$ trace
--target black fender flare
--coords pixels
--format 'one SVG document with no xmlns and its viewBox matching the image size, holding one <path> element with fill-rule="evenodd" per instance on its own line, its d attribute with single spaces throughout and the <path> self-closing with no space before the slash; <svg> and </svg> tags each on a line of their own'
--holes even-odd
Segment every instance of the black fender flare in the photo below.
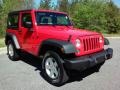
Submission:
<svg viewBox="0 0 120 90">
<path fill-rule="evenodd" d="M 46 45 L 59 48 L 61 50 L 63 50 L 61 51 L 65 54 L 70 54 L 78 52 L 77 51 L 75 47 L 71 42 L 60 40 L 49 39 L 44 41 L 43 41 L 40 47 L 40 49 L 39 54 L 40 52 L 42 47 Z"/>
<path fill-rule="evenodd" d="M 104 45 L 109 45 L 110 43 L 108 39 L 106 38 L 104 38 Z"/>
<path fill-rule="evenodd" d="M 20 45 L 17 38 L 14 34 L 8 33 L 7 33 L 5 37 L 5 43 L 7 46 L 7 42 L 10 38 L 12 40 L 16 48 L 16 49 L 20 49 Z"/>
</svg>

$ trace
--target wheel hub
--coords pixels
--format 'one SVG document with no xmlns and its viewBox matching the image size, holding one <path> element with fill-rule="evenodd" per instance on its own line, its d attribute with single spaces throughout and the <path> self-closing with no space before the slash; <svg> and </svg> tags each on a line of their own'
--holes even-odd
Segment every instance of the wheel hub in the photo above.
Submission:
<svg viewBox="0 0 120 90">
<path fill-rule="evenodd" d="M 14 55 L 13 45 L 12 47 L 11 43 L 8 47 L 8 52 L 11 57 Z"/>
<path fill-rule="evenodd" d="M 50 57 L 49 59 L 48 57 L 45 63 L 45 69 L 48 76 L 53 79 L 57 78 L 59 74 L 59 70 L 58 65 L 54 58 Z"/>
</svg>

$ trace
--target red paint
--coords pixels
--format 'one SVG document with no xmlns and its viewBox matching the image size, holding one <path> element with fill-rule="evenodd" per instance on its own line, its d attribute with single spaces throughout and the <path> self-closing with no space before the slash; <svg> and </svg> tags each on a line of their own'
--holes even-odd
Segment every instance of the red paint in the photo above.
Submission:
<svg viewBox="0 0 120 90">
<path fill-rule="evenodd" d="M 96 32 L 89 31 L 87 30 L 77 29 L 72 26 L 52 26 L 48 25 L 44 26 L 37 26 L 35 16 L 35 12 L 38 10 L 30 10 L 28 11 L 21 11 L 19 15 L 19 26 L 18 30 L 16 30 L 8 29 L 7 32 L 15 34 L 15 36 L 16 36 L 21 47 L 21 50 L 23 50 L 37 56 L 38 54 L 39 47 L 44 40 L 49 39 L 54 39 L 67 41 L 70 35 L 72 35 L 70 42 L 72 42 L 75 46 L 75 41 L 76 39 L 80 39 L 81 43 L 81 46 L 77 48 L 80 52 L 79 53 L 75 53 L 76 56 L 79 56 L 88 54 L 96 52 L 103 50 L 104 46 L 104 40 L 102 35 Z M 34 31 L 29 31 L 28 28 L 25 28 L 21 26 L 21 18 L 23 13 L 30 13 L 32 18 L 33 26 L 33 28 L 30 28 Z M 39 10 L 37 11 L 44 12 L 51 12 L 63 14 L 67 15 L 65 13 L 53 11 L 47 10 Z M 100 37 L 102 37 L 103 42 L 101 43 L 98 42 Z"/>
</svg>

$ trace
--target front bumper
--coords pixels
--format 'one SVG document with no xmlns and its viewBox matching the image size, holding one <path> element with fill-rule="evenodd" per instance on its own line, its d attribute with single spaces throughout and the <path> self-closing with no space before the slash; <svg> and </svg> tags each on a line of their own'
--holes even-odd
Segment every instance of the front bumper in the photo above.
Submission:
<svg viewBox="0 0 120 90">
<path fill-rule="evenodd" d="M 104 62 L 104 61 L 109 59 L 112 58 L 113 54 L 113 49 L 109 48 L 105 50 L 103 50 L 103 51 L 88 55 L 79 57 L 77 58 L 73 58 L 68 60 L 64 60 L 65 63 L 65 67 L 68 69 L 77 70 L 84 70 L 88 68 L 92 67 L 100 63 Z"/>
</svg>

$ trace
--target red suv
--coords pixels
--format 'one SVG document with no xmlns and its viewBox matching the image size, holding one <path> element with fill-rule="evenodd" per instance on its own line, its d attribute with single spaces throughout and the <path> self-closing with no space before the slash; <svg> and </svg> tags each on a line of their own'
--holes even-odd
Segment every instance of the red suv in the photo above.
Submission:
<svg viewBox="0 0 120 90">
<path fill-rule="evenodd" d="M 99 33 L 91 31 L 74 28 L 67 14 L 62 12 L 51 11 L 47 10 L 35 10 L 31 9 L 33 10 L 25 10 L 10 12 L 8 15 L 7 28 L 6 33 L 5 42 L 7 46 L 7 51 L 9 59 L 13 60 L 14 61 L 19 59 L 21 53 L 24 51 L 37 57 L 42 57 L 42 71 L 44 75 L 44 76 L 48 82 L 54 85 L 60 85 L 67 81 L 68 79 L 67 70 L 84 70 L 88 68 L 92 67 L 104 62 L 104 61 L 109 59 L 112 58 L 113 52 L 112 48 L 104 49 L 104 45 L 108 45 L 109 43 L 110 42 Z"/>
</svg>

